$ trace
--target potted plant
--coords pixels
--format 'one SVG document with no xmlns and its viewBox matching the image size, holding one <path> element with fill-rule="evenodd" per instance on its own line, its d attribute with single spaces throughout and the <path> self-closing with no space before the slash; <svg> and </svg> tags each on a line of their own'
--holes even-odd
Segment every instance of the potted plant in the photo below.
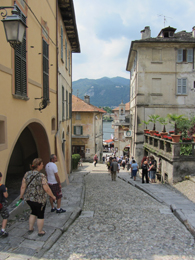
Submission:
<svg viewBox="0 0 195 260">
<path fill-rule="evenodd" d="M 172 141 L 175 142 L 179 142 L 181 134 L 178 134 L 178 129 L 177 125 L 179 122 L 180 121 L 184 119 L 184 116 L 182 115 L 172 114 L 168 114 L 167 116 L 171 124 L 172 123 L 174 126 L 174 134 L 171 134 L 172 138 Z"/>
<path fill-rule="evenodd" d="M 150 114 L 149 119 L 148 121 L 153 123 L 154 125 L 153 126 L 153 130 L 150 131 L 151 135 L 153 135 L 154 134 L 156 129 L 156 125 L 155 125 L 157 121 L 158 123 L 158 121 L 160 117 L 159 115 L 151 115 Z"/>
<path fill-rule="evenodd" d="M 168 124 L 168 120 L 165 116 L 165 119 L 164 117 L 160 117 L 159 120 L 158 120 L 161 125 L 163 125 L 163 129 L 161 133 L 160 134 L 162 139 L 163 137 L 164 136 L 168 134 L 166 131 L 166 125 Z"/>
<path fill-rule="evenodd" d="M 192 135 L 193 141 L 194 143 L 195 141 L 195 134 Z"/>
<path fill-rule="evenodd" d="M 147 130 L 148 132 L 147 125 L 151 122 L 143 120 L 142 122 L 145 124 L 144 134 L 146 134 Z M 140 126 L 142 125 L 141 123 Z"/>
</svg>

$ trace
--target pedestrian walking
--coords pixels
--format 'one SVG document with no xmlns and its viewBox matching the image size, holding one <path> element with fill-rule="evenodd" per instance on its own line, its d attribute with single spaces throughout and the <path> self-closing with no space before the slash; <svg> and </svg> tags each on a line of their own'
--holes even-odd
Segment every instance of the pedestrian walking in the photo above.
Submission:
<svg viewBox="0 0 195 260">
<path fill-rule="evenodd" d="M 30 205 L 31 211 L 29 219 L 29 229 L 28 234 L 32 233 L 34 230 L 34 224 L 37 218 L 38 236 L 42 236 L 46 233 L 43 229 L 44 221 L 44 215 L 46 204 L 47 198 L 47 194 L 51 197 L 54 202 L 56 198 L 49 187 L 47 181 L 45 174 L 44 174 L 40 172 L 43 168 L 43 162 L 41 158 L 37 158 L 35 159 L 34 159 L 31 166 L 30 165 L 31 171 L 27 172 L 24 176 L 20 190 L 20 199 L 26 198 L 25 199 L 29 207 Z M 24 193 L 25 193 L 25 197 L 24 198 Z"/>
<path fill-rule="evenodd" d="M 125 170 L 126 160 L 124 159 L 122 159 L 122 163 L 121 163 L 124 171 L 124 168 Z"/>
<path fill-rule="evenodd" d="M 118 170 L 118 164 L 116 160 L 116 159 L 115 157 L 112 161 L 111 166 L 111 179 L 112 181 L 116 181 L 116 173 Z"/>
<path fill-rule="evenodd" d="M 148 172 L 148 163 L 147 158 L 148 157 L 144 156 L 141 163 L 142 173 L 142 183 L 144 183 L 144 179 L 146 179 L 146 183 L 149 183 Z"/>
<path fill-rule="evenodd" d="M 151 181 L 151 183 L 155 183 L 156 174 L 157 164 L 157 163 L 153 156 L 150 156 L 149 165 L 149 169 L 148 169 Z"/>
<path fill-rule="evenodd" d="M 62 199 L 61 185 L 60 178 L 59 178 L 57 165 L 54 163 L 57 162 L 57 158 L 55 154 L 52 154 L 50 157 L 50 162 L 46 165 L 45 169 L 47 176 L 49 186 L 53 193 L 56 197 L 57 203 L 57 208 L 55 207 L 54 206 L 52 197 L 50 197 L 51 211 L 51 212 L 62 213 L 66 212 L 66 210 L 62 209 L 61 206 L 61 197 Z"/>
<path fill-rule="evenodd" d="M 132 175 L 134 179 L 135 182 L 136 179 L 136 174 L 138 170 L 138 165 L 134 159 L 132 161 L 131 167 Z"/>
<path fill-rule="evenodd" d="M 7 189 L 5 185 L 0 183 L 0 212 L 1 216 L 3 220 L 2 221 L 2 226 L 0 234 L 1 239 L 2 238 L 4 238 L 8 236 L 8 232 L 5 231 L 9 215 L 9 211 L 8 211 L 6 198 L 8 197 L 8 193 Z M 2 174 L 0 171 L 0 181 L 1 183 L 2 178 Z"/>
<path fill-rule="evenodd" d="M 131 176 L 130 178 L 132 179 L 133 178 L 133 174 L 131 168 L 132 162 L 133 164 L 134 157 L 132 155 L 131 159 L 130 164 L 129 168 L 130 166 Z"/>
<path fill-rule="evenodd" d="M 94 167 L 95 165 L 95 168 L 98 161 L 98 157 L 96 153 L 93 159 L 94 161 Z"/>
</svg>

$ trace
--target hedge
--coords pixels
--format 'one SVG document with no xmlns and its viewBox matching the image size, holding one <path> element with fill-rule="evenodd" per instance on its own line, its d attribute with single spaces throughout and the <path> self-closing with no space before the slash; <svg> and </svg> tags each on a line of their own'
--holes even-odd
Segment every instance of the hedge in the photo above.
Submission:
<svg viewBox="0 0 195 260">
<path fill-rule="evenodd" d="M 72 167 L 73 171 L 75 169 L 77 169 L 78 163 L 80 160 L 80 155 L 78 154 L 73 154 L 72 157 Z"/>
</svg>

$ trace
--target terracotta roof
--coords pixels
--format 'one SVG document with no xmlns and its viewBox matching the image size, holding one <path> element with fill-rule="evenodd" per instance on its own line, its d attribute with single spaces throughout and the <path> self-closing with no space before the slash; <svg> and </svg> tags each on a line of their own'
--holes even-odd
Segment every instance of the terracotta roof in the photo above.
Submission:
<svg viewBox="0 0 195 260">
<path fill-rule="evenodd" d="M 129 102 L 125 104 L 125 111 L 131 110 L 130 109 L 130 102 Z M 119 111 L 119 107 L 116 108 L 111 111 Z"/>
<path fill-rule="evenodd" d="M 106 113 L 106 111 L 90 104 L 88 104 L 83 100 L 79 98 L 74 95 L 72 95 L 72 112 L 95 112 Z"/>
</svg>

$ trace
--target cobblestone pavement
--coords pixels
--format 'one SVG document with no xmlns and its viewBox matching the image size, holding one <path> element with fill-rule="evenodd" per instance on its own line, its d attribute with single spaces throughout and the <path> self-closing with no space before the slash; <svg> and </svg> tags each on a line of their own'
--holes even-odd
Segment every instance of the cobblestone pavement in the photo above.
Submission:
<svg viewBox="0 0 195 260">
<path fill-rule="evenodd" d="M 143 192 L 123 181 L 118 178 L 116 182 L 112 182 L 110 176 L 104 167 L 100 167 L 92 170 L 90 174 L 85 177 L 86 187 L 85 201 L 83 211 L 81 215 L 68 230 L 61 237 L 53 247 L 46 253 L 42 259 L 67 259 L 71 260 L 76 259 L 152 259 L 157 260 L 174 259 L 195 259 L 195 250 L 194 239 L 180 221 L 175 217 L 167 206 L 158 202 Z"/>
</svg>

